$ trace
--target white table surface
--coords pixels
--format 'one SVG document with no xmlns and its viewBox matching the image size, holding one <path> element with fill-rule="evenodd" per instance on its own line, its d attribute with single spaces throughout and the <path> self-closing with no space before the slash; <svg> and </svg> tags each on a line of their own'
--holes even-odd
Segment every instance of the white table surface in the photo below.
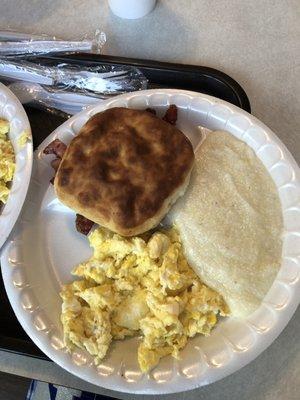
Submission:
<svg viewBox="0 0 300 400">
<path fill-rule="evenodd" d="M 281 138 L 300 164 L 300 100 L 300 0 L 228 0 L 159 0 L 154 12 L 140 20 L 122 20 L 110 14 L 106 0 L 0 0 L 0 29 L 9 28 L 23 32 L 45 33 L 65 38 L 76 38 L 92 34 L 98 27 L 106 32 L 108 38 L 105 50 L 106 54 L 209 66 L 222 70 L 240 83 L 248 94 L 252 108 L 252 113 L 268 125 Z M 300 385 L 300 309 L 279 338 L 260 356 L 252 363 L 233 375 L 212 385 L 194 391 L 164 397 L 169 399 L 246 400 L 288 400 L 299 399 Z M 92 386 L 71 375 L 52 363 L 6 353 L 0 351 L 0 370 L 126 399 L 143 399 L 147 396 L 134 396 L 113 392 Z"/>
</svg>

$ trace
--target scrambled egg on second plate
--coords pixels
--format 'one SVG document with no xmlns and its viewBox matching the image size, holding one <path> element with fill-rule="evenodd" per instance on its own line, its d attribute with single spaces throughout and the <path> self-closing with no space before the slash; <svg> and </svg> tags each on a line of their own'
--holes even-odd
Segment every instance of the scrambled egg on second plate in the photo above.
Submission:
<svg viewBox="0 0 300 400">
<path fill-rule="evenodd" d="M 26 130 L 24 130 L 20 135 L 17 140 L 18 147 L 21 149 L 24 147 L 25 147 L 26 143 L 31 140 L 30 135 L 30 133 Z"/>
<path fill-rule="evenodd" d="M 63 300 L 61 320 L 62 321 L 66 345 L 70 351 L 76 346 L 86 350 L 95 357 L 95 363 L 99 364 L 107 352 L 112 339 L 123 339 L 127 336 L 142 334 L 142 341 L 138 349 L 138 362 L 143 373 L 157 365 L 161 357 L 170 354 L 175 357 L 179 358 L 179 350 L 185 346 L 189 337 L 193 337 L 198 333 L 208 335 L 217 321 L 217 315 L 228 315 L 228 309 L 222 297 L 202 283 L 188 264 L 185 258 L 179 236 L 175 228 L 138 237 L 124 238 L 104 228 L 98 228 L 89 235 L 89 241 L 94 250 L 93 258 L 75 267 L 73 274 L 81 279 L 63 287 L 61 295 Z"/>
<path fill-rule="evenodd" d="M 8 137 L 9 127 L 9 122 L 2 119 L 0 119 L 0 203 L 6 203 L 10 191 L 7 185 L 13 178 L 15 167 L 15 160 L 14 151 L 11 143 Z"/>
</svg>

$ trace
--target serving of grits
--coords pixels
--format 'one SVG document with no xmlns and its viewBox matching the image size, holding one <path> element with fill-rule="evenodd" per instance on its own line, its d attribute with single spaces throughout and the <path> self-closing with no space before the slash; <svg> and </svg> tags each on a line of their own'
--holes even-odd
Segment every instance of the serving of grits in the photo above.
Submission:
<svg viewBox="0 0 300 400">
<path fill-rule="evenodd" d="M 229 311 L 221 295 L 203 284 L 186 261 L 178 232 L 172 228 L 129 238 L 125 238 L 106 229 L 98 227 L 88 236 L 91 247 L 95 250 L 93 256 L 87 261 L 75 267 L 72 274 L 80 279 L 64 286 L 61 295 L 63 301 L 61 319 L 63 327 L 65 343 L 70 352 L 76 347 L 87 350 L 94 358 L 96 364 L 100 363 L 107 353 L 112 340 L 121 339 L 140 334 L 141 340 L 137 352 L 138 363 L 144 373 L 157 365 L 162 357 L 170 354 L 176 358 L 180 358 L 179 350 L 185 346 L 188 339 L 198 334 L 208 335 L 217 322 L 218 316 L 228 315 Z"/>
<path fill-rule="evenodd" d="M 15 156 L 13 148 L 8 136 L 10 126 L 8 121 L 0 119 L 0 206 L 6 203 L 9 195 L 10 189 L 9 185 L 13 178 L 14 173 L 15 169 Z"/>
</svg>

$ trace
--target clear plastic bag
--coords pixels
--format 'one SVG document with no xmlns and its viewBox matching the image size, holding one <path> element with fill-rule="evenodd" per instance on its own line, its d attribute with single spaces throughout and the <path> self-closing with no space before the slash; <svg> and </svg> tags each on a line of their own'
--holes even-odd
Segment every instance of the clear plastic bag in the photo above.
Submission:
<svg viewBox="0 0 300 400">
<path fill-rule="evenodd" d="M 87 96 L 74 93 L 76 92 L 69 92 L 63 89 L 52 89 L 49 87 L 35 83 L 31 83 L 20 81 L 19 81 L 8 84 L 9 89 L 18 97 L 22 104 L 25 104 L 39 108 L 45 109 L 49 112 L 57 114 L 61 111 L 69 115 L 73 115 L 79 112 L 85 108 L 100 101 L 103 98 L 99 97 Z"/>
<path fill-rule="evenodd" d="M 0 78 L 9 82 L 9 87 L 17 96 L 23 104 L 27 104 L 36 105 L 40 107 L 53 108 L 61 110 L 69 114 L 74 114 L 80 111 L 85 107 L 100 101 L 122 93 L 140 90 L 147 88 L 147 80 L 143 74 L 136 68 L 128 66 L 110 65 L 84 66 L 72 63 L 62 63 L 51 66 L 24 60 L 0 59 Z"/>
<path fill-rule="evenodd" d="M 25 34 L 13 31 L 6 30 L 4 31 L 0 31 L 0 57 L 6 57 L 24 55 L 31 55 L 65 52 L 63 53 L 76 52 L 87 52 L 100 53 L 106 41 L 106 36 L 104 32 L 97 29 L 92 39 L 84 38 L 81 40 L 68 41 L 57 38 L 44 35 Z"/>
<path fill-rule="evenodd" d="M 86 39 L 79 41 L 66 41 L 44 35 L 25 34 L 8 30 L 0 32 L 0 80 L 5 81 L 23 104 L 27 104 L 52 111 L 59 110 L 71 115 L 94 103 L 122 93 L 140 90 L 147 88 L 147 79 L 137 68 L 110 64 L 101 64 L 94 66 L 81 65 L 77 63 L 58 63 L 48 58 L 46 54 L 56 52 L 74 52 L 91 51 L 99 53 L 106 40 L 105 34 L 98 29 L 95 34 L 93 40 Z"/>
<path fill-rule="evenodd" d="M 0 59 L 0 77 L 12 80 L 20 80 L 28 82 L 46 85 L 61 89 L 66 88 L 70 91 L 75 91 L 79 93 L 94 95 L 114 95 L 129 91 L 133 91 L 146 88 L 147 80 L 137 68 L 126 66 L 112 65 L 114 64 L 107 65 L 87 66 L 70 63 L 60 63 L 54 66 L 44 65 L 41 63 L 36 63 L 26 60 L 20 60 Z"/>
</svg>

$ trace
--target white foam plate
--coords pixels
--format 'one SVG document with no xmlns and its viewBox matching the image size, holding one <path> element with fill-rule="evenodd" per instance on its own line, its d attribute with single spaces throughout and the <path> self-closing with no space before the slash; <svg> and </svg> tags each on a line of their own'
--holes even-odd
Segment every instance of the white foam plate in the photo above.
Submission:
<svg viewBox="0 0 300 400">
<path fill-rule="evenodd" d="M 10 121 L 10 126 L 9 137 L 14 149 L 15 155 L 16 167 L 11 186 L 11 190 L 6 204 L 0 210 L 0 249 L 10 233 L 19 215 L 25 199 L 30 179 L 32 166 L 32 155 L 33 151 L 32 144 L 32 140 L 28 140 L 24 147 L 20 148 L 18 145 L 18 139 L 25 130 L 31 138 L 31 128 L 27 116 L 23 107 L 17 98 L 7 87 L 0 83 L 0 118 Z"/>
<path fill-rule="evenodd" d="M 150 90 L 123 95 L 91 107 L 70 119 L 53 132 L 41 145 L 35 155 L 33 176 L 22 215 L 3 251 L 1 261 L 5 285 L 11 304 L 24 329 L 41 350 L 62 367 L 81 378 L 94 384 L 114 390 L 135 393 L 157 394 L 184 391 L 214 382 L 238 370 L 250 362 L 269 346 L 287 324 L 299 303 L 300 275 L 300 180 L 299 169 L 291 155 L 275 135 L 257 119 L 233 105 L 209 96 L 186 91 L 172 90 Z M 190 340 L 181 354 L 181 360 L 177 361 L 170 357 L 163 358 L 156 368 L 148 374 L 142 374 L 139 369 L 136 355 L 138 338 L 115 342 L 98 368 L 93 365 L 91 356 L 78 349 L 71 355 L 66 352 L 62 338 L 62 329 L 59 321 L 61 305 L 59 294 L 62 285 L 72 280 L 70 272 L 75 265 L 91 256 L 87 238 L 76 232 L 74 225 L 75 215 L 72 211 L 59 203 L 49 182 L 53 174 L 50 164 L 51 157 L 43 155 L 42 149 L 56 137 L 68 144 L 86 121 L 94 114 L 110 107 L 122 106 L 140 109 L 155 108 L 161 115 L 171 102 L 179 107 L 178 125 L 196 146 L 200 138 L 198 125 L 214 130 L 224 129 L 248 143 L 265 165 L 277 186 L 281 200 L 284 223 L 282 264 L 279 274 L 259 309 L 246 320 L 228 318 L 221 321 L 209 337 L 198 336 Z"/>
</svg>

